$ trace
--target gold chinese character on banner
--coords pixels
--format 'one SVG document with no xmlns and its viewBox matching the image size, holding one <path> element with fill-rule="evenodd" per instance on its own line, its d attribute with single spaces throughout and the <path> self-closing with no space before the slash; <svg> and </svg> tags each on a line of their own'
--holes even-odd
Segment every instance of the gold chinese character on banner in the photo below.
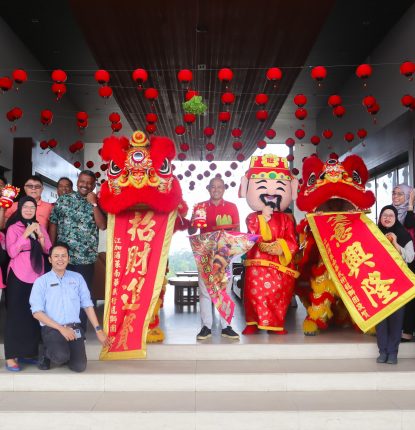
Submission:
<svg viewBox="0 0 415 430">
<path fill-rule="evenodd" d="M 373 254 L 364 252 L 361 242 L 356 241 L 352 245 L 348 246 L 342 254 L 342 262 L 346 264 L 350 271 L 347 276 L 351 276 L 354 275 L 356 279 L 358 277 L 360 265 L 364 264 L 370 267 L 374 267 L 376 263 L 369 261 L 373 256 Z"/>
<path fill-rule="evenodd" d="M 396 279 L 392 279 L 382 280 L 380 277 L 380 272 L 374 271 L 375 272 L 369 273 L 368 278 L 364 279 L 362 283 L 362 288 L 366 294 L 371 303 L 373 307 L 378 308 L 378 303 L 374 299 L 375 296 L 380 300 L 382 300 L 382 304 L 386 305 L 387 304 L 396 297 L 398 296 L 398 291 L 391 292 L 390 288 L 393 283 Z"/>
<path fill-rule="evenodd" d="M 128 286 L 122 286 L 127 291 L 131 291 L 131 300 L 132 301 L 128 302 L 129 296 L 126 294 L 121 295 L 121 299 L 124 304 L 121 310 L 137 310 L 141 304 L 138 303 L 140 293 L 145 281 L 145 278 L 139 278 L 139 280 L 133 278 Z"/>
<path fill-rule="evenodd" d="M 133 226 L 127 231 L 130 235 L 131 241 L 134 241 L 137 234 L 137 238 L 141 241 L 151 242 L 155 235 L 155 231 L 151 229 L 156 223 L 152 218 L 154 213 L 151 211 L 147 211 L 144 216 L 139 212 L 135 212 L 135 217 L 128 222 Z"/>
<path fill-rule="evenodd" d="M 129 334 L 133 332 L 134 328 L 132 326 L 133 321 L 136 319 L 136 315 L 133 313 L 129 313 L 131 314 L 125 315 L 124 319 L 120 333 L 120 338 L 116 348 L 120 348 L 121 347 L 125 350 L 129 349 L 128 348 L 128 344 L 127 343 Z"/>
<path fill-rule="evenodd" d="M 137 245 L 129 247 L 128 250 L 128 254 L 126 267 L 125 274 L 131 273 L 135 273 L 137 268 L 137 274 L 141 275 L 145 275 L 147 272 L 147 264 L 149 255 L 151 248 L 149 243 L 145 242 L 144 245 L 144 249 L 140 251 Z"/>
<path fill-rule="evenodd" d="M 347 217 L 341 214 L 337 214 L 337 215 L 329 217 L 328 221 L 333 228 L 334 234 L 330 237 L 330 241 L 334 239 L 337 241 L 336 246 L 339 247 L 339 243 L 343 243 L 349 240 L 352 236 L 352 228 L 347 226 L 350 222 Z"/>
</svg>

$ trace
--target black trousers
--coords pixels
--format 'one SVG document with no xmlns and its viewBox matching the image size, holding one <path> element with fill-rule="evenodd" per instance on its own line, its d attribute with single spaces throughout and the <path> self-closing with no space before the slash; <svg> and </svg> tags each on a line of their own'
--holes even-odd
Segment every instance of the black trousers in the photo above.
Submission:
<svg viewBox="0 0 415 430">
<path fill-rule="evenodd" d="M 94 273 L 94 269 L 95 263 L 90 264 L 82 265 L 71 265 L 73 264 L 68 265 L 68 270 L 76 272 L 82 275 L 88 287 L 90 292 L 93 280 Z M 80 314 L 81 326 L 85 334 L 87 330 L 87 322 L 88 320 L 85 311 L 81 308 Z"/>
<path fill-rule="evenodd" d="M 87 361 L 83 332 L 80 339 L 77 339 L 73 341 L 68 341 L 63 337 L 59 331 L 50 327 L 44 326 L 41 329 L 42 340 L 43 340 L 44 355 L 57 365 L 68 364 L 69 369 L 76 372 L 82 372 L 86 369 Z"/>
<path fill-rule="evenodd" d="M 390 356 L 397 356 L 398 352 L 399 345 L 401 337 L 401 332 L 403 324 L 404 314 L 404 308 L 402 307 L 396 311 L 391 315 L 385 319 L 376 326 L 377 342 L 380 353 L 384 353 Z"/>
</svg>

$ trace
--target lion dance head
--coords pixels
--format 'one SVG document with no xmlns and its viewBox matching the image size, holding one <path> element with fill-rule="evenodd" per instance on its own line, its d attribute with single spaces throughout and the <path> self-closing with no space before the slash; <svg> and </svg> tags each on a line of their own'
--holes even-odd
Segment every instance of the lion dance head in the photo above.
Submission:
<svg viewBox="0 0 415 430">
<path fill-rule="evenodd" d="M 146 206 L 155 211 L 166 213 L 176 209 L 181 213 L 187 211 L 187 207 L 182 198 L 182 192 L 178 179 L 173 175 L 172 162 L 176 154 L 174 142 L 165 137 L 152 137 L 150 141 L 142 131 L 136 131 L 130 140 L 125 137 L 119 137 L 112 136 L 104 139 L 101 155 L 103 160 L 108 162 L 107 179 L 101 187 L 100 200 L 101 207 L 109 213 L 117 214 L 122 211 L 138 205 Z"/>
<path fill-rule="evenodd" d="M 333 153 L 325 163 L 315 155 L 306 158 L 303 164 L 302 175 L 302 182 L 297 199 L 297 205 L 300 210 L 307 212 L 313 212 L 317 211 L 328 212 L 335 211 L 368 210 L 375 202 L 375 197 L 372 191 L 366 189 L 366 184 L 369 177 L 368 170 L 362 159 L 356 155 L 347 156 L 344 161 L 340 162 L 337 155 Z"/>
</svg>

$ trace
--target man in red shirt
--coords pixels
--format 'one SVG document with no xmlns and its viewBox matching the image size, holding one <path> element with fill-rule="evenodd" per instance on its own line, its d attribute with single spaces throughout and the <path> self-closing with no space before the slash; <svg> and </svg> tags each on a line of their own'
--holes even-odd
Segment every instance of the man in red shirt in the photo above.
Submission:
<svg viewBox="0 0 415 430">
<path fill-rule="evenodd" d="M 224 182 L 221 178 L 215 177 L 210 182 L 208 188 L 210 199 L 195 205 L 194 212 L 191 219 L 195 219 L 195 209 L 199 207 L 203 206 L 206 212 L 206 226 L 200 228 L 200 233 L 205 233 L 221 229 L 239 231 L 239 217 L 238 210 L 235 204 L 222 199 L 225 191 L 225 186 Z M 211 337 L 211 331 L 213 319 L 212 305 L 212 301 L 201 276 L 199 274 L 199 291 L 202 328 L 197 337 L 198 340 L 203 340 Z M 239 339 L 239 335 L 228 324 L 225 319 L 221 318 L 222 336 L 232 339 Z M 191 226 L 188 231 L 190 235 L 195 234 L 199 228 Z M 232 281 L 231 279 L 227 288 L 229 294 Z"/>
</svg>

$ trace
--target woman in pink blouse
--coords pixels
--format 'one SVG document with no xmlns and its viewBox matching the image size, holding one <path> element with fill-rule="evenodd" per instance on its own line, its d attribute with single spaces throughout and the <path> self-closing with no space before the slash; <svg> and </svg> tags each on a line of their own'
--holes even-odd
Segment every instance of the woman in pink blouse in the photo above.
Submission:
<svg viewBox="0 0 415 430">
<path fill-rule="evenodd" d="M 21 371 L 17 358 L 21 358 L 23 361 L 35 363 L 35 359 L 38 355 L 38 349 L 40 337 L 40 327 L 38 321 L 33 318 L 30 308 L 29 299 L 33 283 L 40 276 L 44 273 L 44 261 L 43 254 L 48 254 L 51 244 L 46 229 L 36 221 L 36 200 L 28 196 L 19 199 L 17 212 L 8 220 L 6 227 L 6 249 L 11 259 L 8 270 L 6 303 L 7 307 L 4 345 L 6 362 L 6 369 L 10 371 Z"/>
</svg>

